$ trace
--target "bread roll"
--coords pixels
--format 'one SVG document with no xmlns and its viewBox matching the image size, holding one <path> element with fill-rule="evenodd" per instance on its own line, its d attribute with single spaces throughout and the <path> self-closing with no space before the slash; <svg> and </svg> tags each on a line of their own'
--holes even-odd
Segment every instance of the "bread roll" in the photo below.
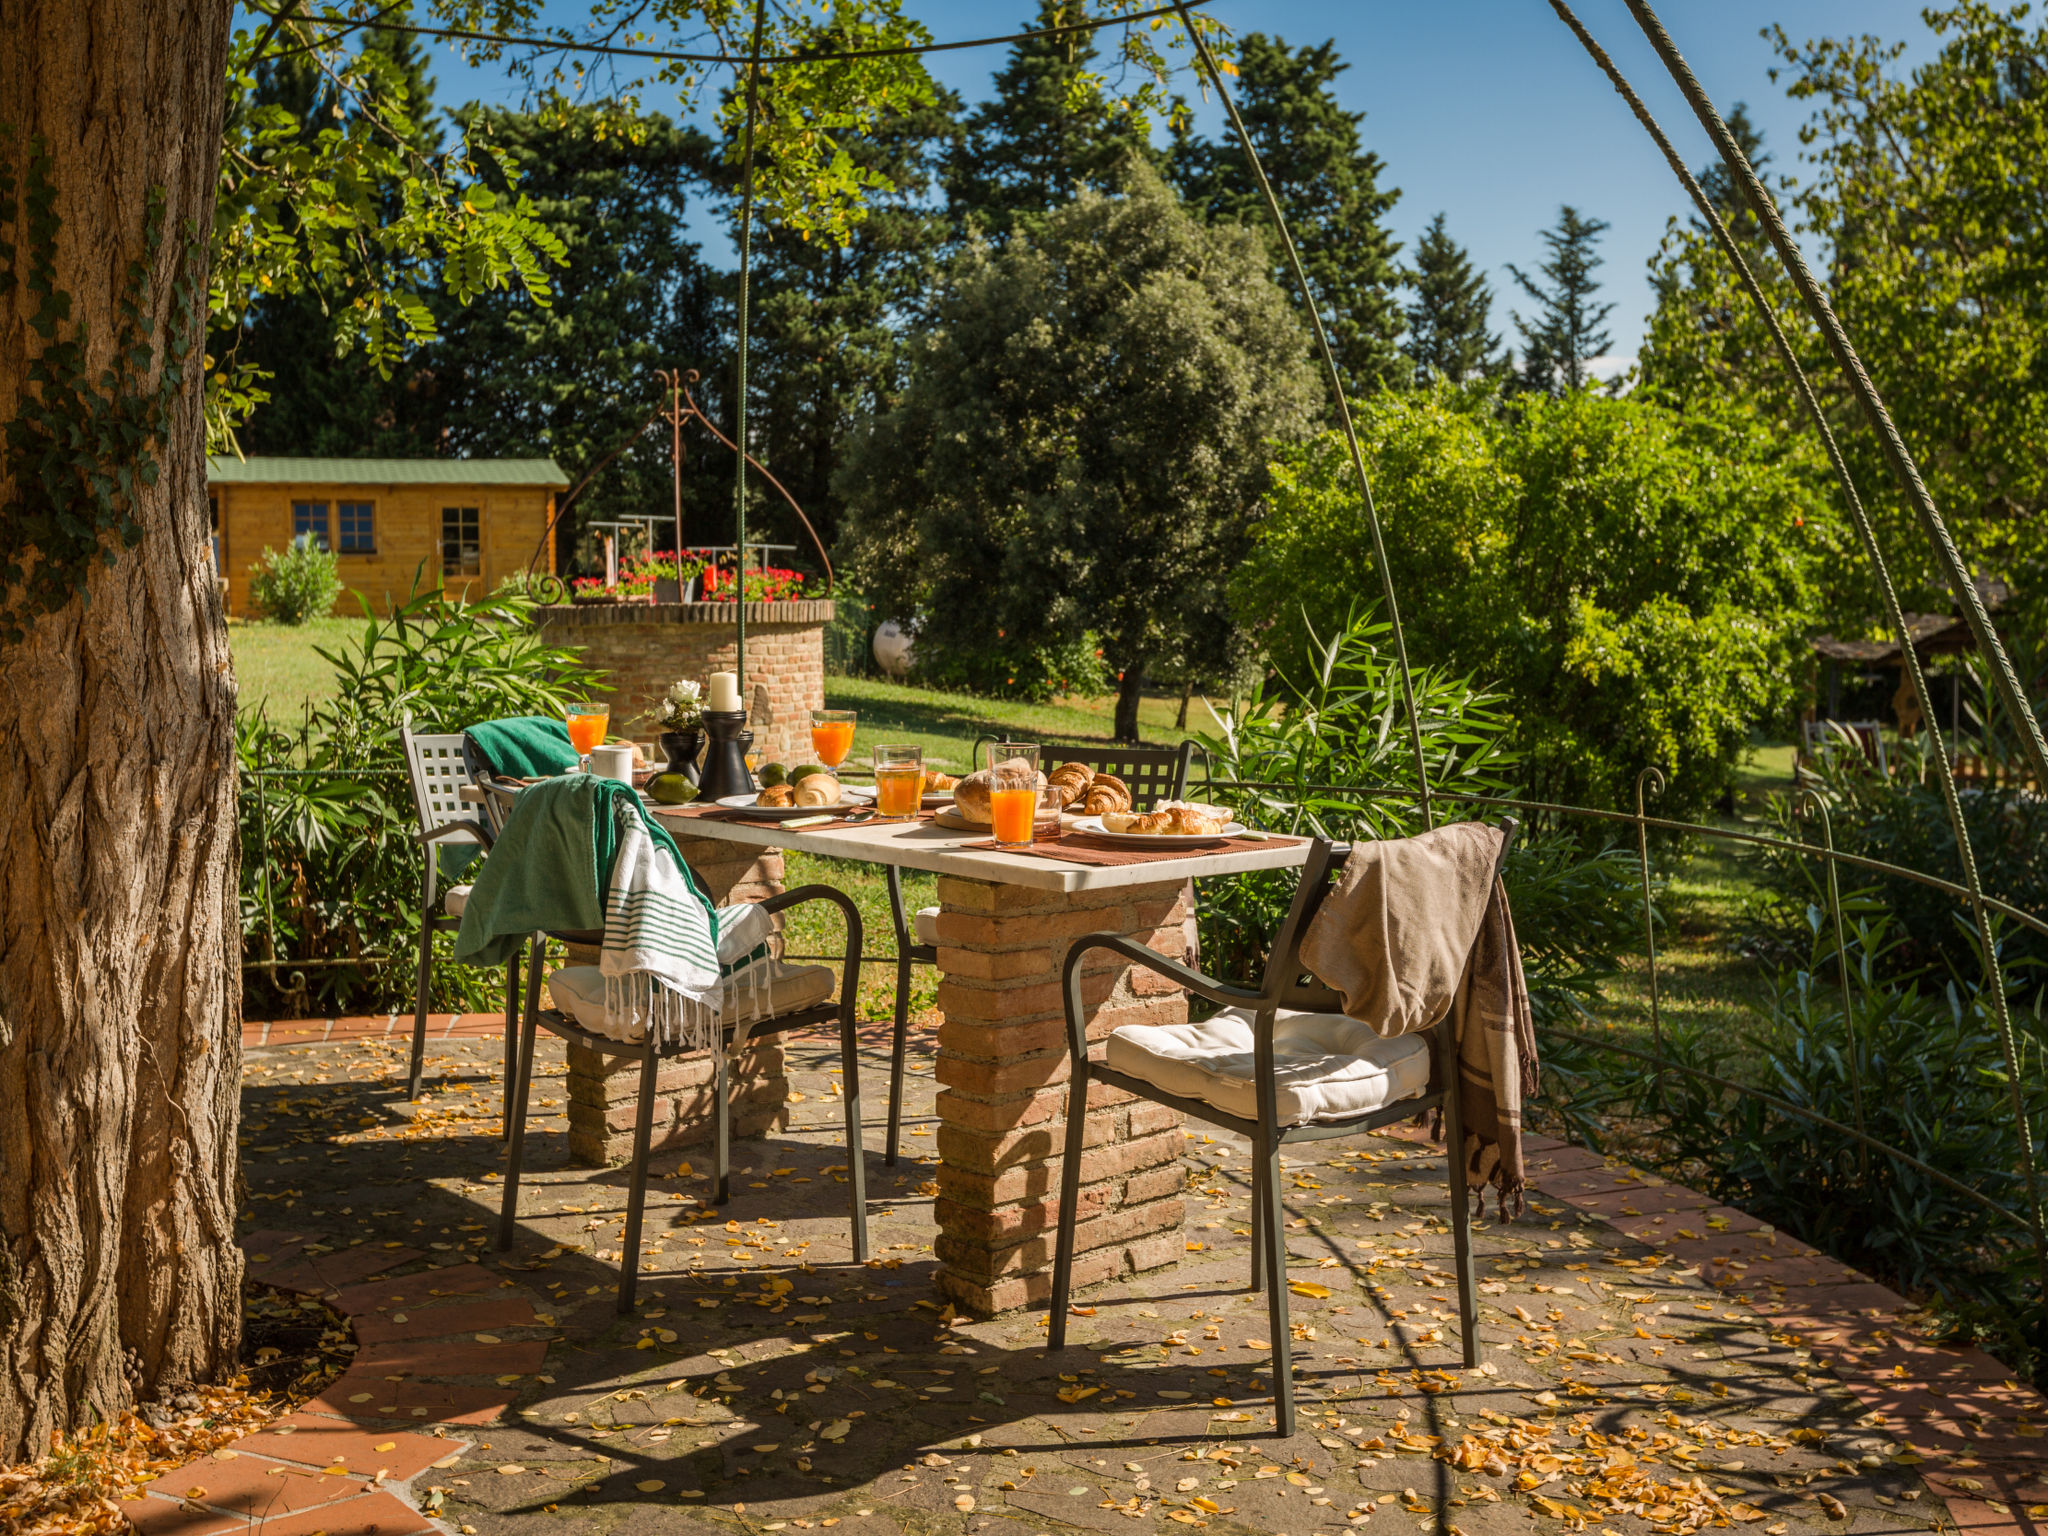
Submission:
<svg viewBox="0 0 2048 1536">
<path fill-rule="evenodd" d="M 843 789 L 837 778 L 827 772 L 808 775 L 795 785 L 793 804 L 797 806 L 825 806 L 839 804 L 843 798 Z"/>
<path fill-rule="evenodd" d="M 990 805 L 990 770 L 985 769 L 961 778 L 954 788 L 954 806 L 959 815 L 971 825 L 984 827 L 993 825 Z M 1021 770 L 1024 760 L 1014 758 L 996 766 Z M 1046 776 L 1040 772 L 1035 779 L 1036 787 L 1043 789 L 1046 783 Z"/>
<path fill-rule="evenodd" d="M 793 788 L 786 784 L 776 784 L 761 788 L 754 804 L 771 807 L 787 807 L 795 804 Z"/>
</svg>

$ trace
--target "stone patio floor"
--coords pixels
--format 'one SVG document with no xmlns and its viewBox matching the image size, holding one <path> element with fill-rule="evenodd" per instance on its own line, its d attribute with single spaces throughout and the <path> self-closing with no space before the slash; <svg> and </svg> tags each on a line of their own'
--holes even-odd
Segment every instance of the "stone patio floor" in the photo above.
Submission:
<svg viewBox="0 0 2048 1536">
<path fill-rule="evenodd" d="M 1264 1298 L 1250 1294 L 1246 1147 L 1192 1127 L 1186 1140 L 1187 1254 L 1180 1264 L 1080 1296 L 1064 1353 L 1046 1354 L 1042 1308 L 984 1322 L 949 1316 L 932 1293 L 933 1092 L 929 1043 L 913 1053 L 901 1162 L 879 1166 L 887 1061 L 876 1029 L 865 1056 L 873 1259 L 850 1263 L 833 1047 L 822 1036 L 790 1040 L 791 1125 L 736 1149 L 733 1202 L 707 1209 L 703 1149 L 656 1155 L 641 1303 L 631 1319 L 614 1314 L 625 1171 L 568 1167 L 561 1048 L 544 1040 L 517 1247 L 501 1257 L 492 1246 L 500 1184 L 498 1020 L 437 1019 L 422 1100 L 402 1096 L 409 1018 L 250 1026 L 245 1087 L 243 1241 L 254 1281 L 323 1298 L 353 1321 L 354 1365 L 293 1416 L 158 1482 L 128 1510 L 147 1536 L 402 1536 L 408 1532 L 834 1531 L 834 1536 L 1032 1536 L 1207 1529 L 1219 1536 L 1593 1531 L 1608 1536 L 1732 1527 L 1771 1536 L 1949 1529 L 1980 1536 L 2048 1522 L 2048 1408 L 1988 1355 L 1927 1344 L 1900 1298 L 1740 1213 L 1579 1149 L 1536 1138 L 1530 1207 L 1521 1220 L 1477 1226 L 1483 1365 L 1460 1369 L 1441 1155 L 1410 1136 L 1318 1144 L 1287 1160 L 1287 1221 L 1301 1434 L 1272 1439 Z"/>
</svg>

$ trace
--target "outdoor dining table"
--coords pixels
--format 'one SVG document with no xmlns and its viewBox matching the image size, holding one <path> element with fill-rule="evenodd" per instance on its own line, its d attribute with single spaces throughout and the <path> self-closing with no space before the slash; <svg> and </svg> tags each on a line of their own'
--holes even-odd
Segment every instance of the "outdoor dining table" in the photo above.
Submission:
<svg viewBox="0 0 2048 1536">
<path fill-rule="evenodd" d="M 700 839 L 934 872 L 939 876 L 937 1108 L 936 1285 L 965 1310 L 986 1316 L 1045 1301 L 1050 1289 L 1066 1112 L 1068 1065 L 1060 975 L 1068 947 L 1079 936 L 1101 932 L 1131 936 L 1171 959 L 1185 956 L 1189 879 L 1301 865 L 1309 852 L 1305 840 L 1277 839 L 1180 854 L 1154 862 L 1094 865 L 967 845 L 989 841 L 988 831 L 955 832 L 926 821 L 849 824 L 795 830 L 706 817 L 696 807 L 653 807 L 696 863 L 685 840 Z M 1100 1084 L 1090 1087 L 1074 1283 L 1090 1284 L 1173 1262 L 1185 1253 L 1181 1119 L 1177 1113 Z M 1164 978 L 1098 950 L 1083 973 L 1091 1041 L 1131 1024 L 1170 1024 L 1187 1019 L 1186 994 Z"/>
</svg>

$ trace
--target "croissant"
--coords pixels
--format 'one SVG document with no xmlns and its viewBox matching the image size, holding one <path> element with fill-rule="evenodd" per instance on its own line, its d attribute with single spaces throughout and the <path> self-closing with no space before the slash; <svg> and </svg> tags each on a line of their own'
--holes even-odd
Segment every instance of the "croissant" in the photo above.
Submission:
<svg viewBox="0 0 2048 1536">
<path fill-rule="evenodd" d="M 1226 816 L 1195 805 L 1181 804 L 1164 813 L 1172 825 L 1167 829 L 1174 834 L 1211 836 L 1219 833 L 1229 823 Z"/>
<path fill-rule="evenodd" d="M 1089 814 L 1131 810 L 1134 804 L 1131 792 L 1123 780 L 1107 774 L 1096 774 L 1088 786 L 1082 804 L 1083 811 Z"/>
<path fill-rule="evenodd" d="M 1083 764 L 1071 762 L 1060 765 L 1048 775 L 1048 786 L 1059 791 L 1062 807 L 1083 798 L 1094 776 L 1093 771 Z"/>
<path fill-rule="evenodd" d="M 787 807 L 795 804 L 793 787 L 785 783 L 766 787 L 760 790 L 755 803 L 760 806 L 777 807 Z"/>
</svg>

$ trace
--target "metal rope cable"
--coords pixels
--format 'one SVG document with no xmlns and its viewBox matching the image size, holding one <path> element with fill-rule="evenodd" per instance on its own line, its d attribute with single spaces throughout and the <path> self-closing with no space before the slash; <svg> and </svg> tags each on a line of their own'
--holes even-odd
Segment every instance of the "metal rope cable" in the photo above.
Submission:
<svg viewBox="0 0 2048 1536">
<path fill-rule="evenodd" d="M 364 27 L 436 38 L 533 48 L 546 51 L 588 53 L 672 62 L 766 66 L 914 55 L 1010 44 L 1034 38 L 1076 34 L 1177 14 L 1189 7 L 1174 3 L 1147 10 L 1001 35 L 937 43 L 893 45 L 873 48 L 741 58 L 730 54 L 650 49 L 449 27 L 433 27 L 371 19 L 355 20 L 324 16 L 307 18 L 337 28 L 336 37 Z M 254 13 L 279 18 L 295 9 L 295 0 L 275 12 L 249 5 Z M 1206 6 L 1214 0 L 1189 0 L 1189 6 Z"/>
<path fill-rule="evenodd" d="M 1284 215 L 1247 128 L 1207 43 L 1188 14 L 1190 0 L 1182 0 L 1175 6 L 1236 133 L 1278 233 L 1292 275 L 1309 316 L 1362 498 L 1395 646 L 1407 716 L 1425 830 L 1434 828 L 1434 811 L 1398 600 L 1361 446 L 1321 313 Z"/>
<path fill-rule="evenodd" d="M 754 191 L 754 141 L 760 61 L 765 25 L 765 0 L 756 0 L 750 60 L 747 71 L 746 110 L 741 172 L 740 264 L 737 303 L 735 410 L 736 467 L 735 472 L 735 539 L 734 608 L 736 628 L 735 673 L 743 715 L 747 708 L 745 687 L 746 598 L 744 581 L 746 566 L 746 473 L 748 465 L 748 404 L 749 302 Z"/>
<path fill-rule="evenodd" d="M 1960 579 L 1959 595 L 1974 633 L 2031 737 L 2039 782 L 2048 786 L 2048 760 L 2007 658 L 1990 630 L 1975 589 L 1880 397 L 1778 214 L 1772 198 L 1645 0 L 1627 0 L 1629 8 L 1716 144 L 1860 397 L 1941 558 Z M 1815 424 L 1845 493 L 1860 539 L 1878 575 L 1891 624 L 1899 634 L 1904 661 L 1918 698 L 1927 699 L 1924 676 L 1890 572 L 1867 514 L 1817 398 L 1763 289 L 1720 217 L 1634 91 L 1561 0 L 1549 2 L 1585 46 L 1663 152 L 1739 274 Z M 1944 740 L 1930 714 L 1927 722 L 1939 783 L 1954 832 L 2004 1056 L 2031 1215 L 2037 1266 L 2044 1292 L 2048 1292 L 2048 1236 L 2014 1030 L 1992 922 Z"/>
<path fill-rule="evenodd" d="M 1869 419 L 1893 473 L 1917 513 L 1980 652 L 1990 659 L 1996 687 L 2019 729 L 2040 786 L 2048 791 L 2048 746 L 2009 659 L 1990 622 L 1972 577 L 1888 410 L 1825 293 L 1812 274 L 1764 185 L 1647 1 L 1627 0 L 1627 5 L 1755 209 L 1788 274 Z"/>
</svg>

